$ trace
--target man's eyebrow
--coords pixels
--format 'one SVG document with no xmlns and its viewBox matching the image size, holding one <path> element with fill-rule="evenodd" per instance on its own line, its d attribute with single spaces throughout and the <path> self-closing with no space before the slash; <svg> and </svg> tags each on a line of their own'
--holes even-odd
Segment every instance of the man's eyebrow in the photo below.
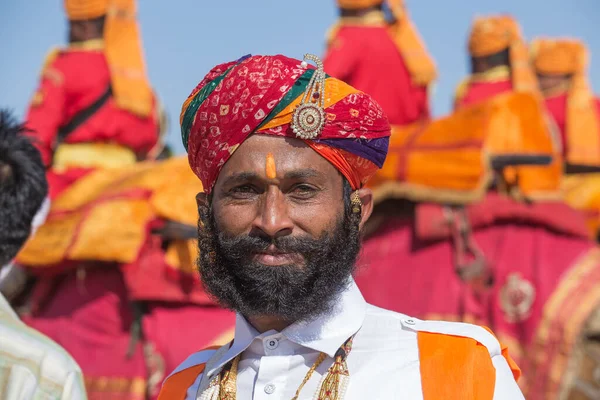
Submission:
<svg viewBox="0 0 600 400">
<path fill-rule="evenodd" d="M 226 178 L 223 184 L 226 185 L 234 185 L 240 183 L 249 182 L 247 181 L 259 180 L 260 178 L 258 174 L 254 172 L 241 172 L 233 174 L 232 175 Z"/>
<path fill-rule="evenodd" d="M 291 171 L 286 173 L 284 176 L 285 179 L 292 179 L 290 180 L 296 179 L 315 178 L 324 176 L 323 175 L 323 173 L 318 171 L 314 169 L 304 169 Z"/>
<path fill-rule="evenodd" d="M 235 173 L 228 177 L 224 180 L 223 185 L 229 186 L 233 185 L 247 182 L 252 181 L 264 180 L 265 178 L 256 173 L 248 171 L 249 172 L 243 172 Z M 291 171 L 287 172 L 284 176 L 284 179 L 294 180 L 310 178 L 315 178 L 322 177 L 323 173 L 318 171 L 314 169 L 309 168 L 307 169 L 303 169 Z"/>
</svg>

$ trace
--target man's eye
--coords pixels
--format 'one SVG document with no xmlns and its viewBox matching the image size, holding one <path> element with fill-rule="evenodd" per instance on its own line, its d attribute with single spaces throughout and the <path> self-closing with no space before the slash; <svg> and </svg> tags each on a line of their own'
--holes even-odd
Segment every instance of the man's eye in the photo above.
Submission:
<svg viewBox="0 0 600 400">
<path fill-rule="evenodd" d="M 314 187 L 306 184 L 299 184 L 294 186 L 293 186 L 290 191 L 290 195 L 291 194 L 298 197 L 305 198 L 311 197 L 315 195 L 316 194 L 318 190 Z"/>
<path fill-rule="evenodd" d="M 258 193 L 257 189 L 254 186 L 250 185 L 240 185 L 242 186 L 238 186 L 231 189 L 231 193 L 239 195 L 243 195 L 254 194 Z"/>
</svg>

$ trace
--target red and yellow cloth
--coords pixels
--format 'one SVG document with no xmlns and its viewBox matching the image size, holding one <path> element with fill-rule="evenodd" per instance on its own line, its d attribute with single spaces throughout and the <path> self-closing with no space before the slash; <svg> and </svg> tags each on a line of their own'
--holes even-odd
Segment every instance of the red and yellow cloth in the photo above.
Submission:
<svg viewBox="0 0 600 400">
<path fill-rule="evenodd" d="M 490 161 L 493 156 L 510 155 L 540 155 L 553 156 L 555 149 L 554 143 L 547 133 L 542 104 L 531 94 L 525 93 L 508 93 L 461 109 L 447 117 L 430 122 L 416 124 L 406 127 L 393 127 L 387 159 L 384 167 L 375 174 L 369 185 L 373 188 L 377 202 L 390 198 L 408 198 L 417 202 L 470 203 L 482 200 L 489 186 L 493 173 Z M 550 167 L 529 167 L 520 171 L 512 189 L 530 199 L 559 198 L 562 173 L 560 164 Z"/>
<path fill-rule="evenodd" d="M 292 137 L 296 137 L 291 128 L 292 114 L 298 105 L 315 70 L 312 66 L 303 67 L 301 61 L 280 55 L 270 56 L 249 56 L 214 67 L 193 91 L 183 105 L 180 119 L 183 142 L 187 149 L 190 167 L 202 181 L 206 193 L 211 191 L 221 169 L 239 145 L 252 133 Z M 334 165 L 348 180 L 354 189 L 361 187 L 377 169 L 382 167 L 386 155 L 390 131 L 388 120 L 380 106 L 369 96 L 334 78 L 326 77 L 324 92 L 326 122 L 319 136 L 313 140 L 304 140 L 308 145 Z"/>
<path fill-rule="evenodd" d="M 391 124 L 402 126 L 430 118 L 428 87 L 415 83 L 404 56 L 399 51 L 383 12 L 375 10 L 359 17 L 341 17 L 330 32 L 326 53 L 323 59 L 325 71 L 329 74 L 372 96 L 383 108 Z M 375 75 L 379 79 L 372 79 Z"/>
<path fill-rule="evenodd" d="M 147 117 L 153 112 L 153 94 L 146 74 L 145 65 L 139 28 L 136 18 L 136 0 L 65 0 L 64 5 L 68 18 L 73 21 L 93 19 L 106 16 L 104 31 L 105 53 L 110 69 L 112 89 L 114 98 L 118 106 L 140 116 Z"/>
<path fill-rule="evenodd" d="M 468 41 L 468 48 L 469 54 L 473 57 L 483 57 L 492 55 L 507 49 L 509 50 L 510 68 L 510 75 L 505 76 L 512 81 L 513 91 L 539 93 L 537 82 L 529 62 L 529 54 L 527 46 L 523 38 L 519 24 L 514 18 L 508 15 L 495 15 L 497 16 L 478 17 L 474 20 Z M 456 97 L 460 97 L 458 93 Z"/>
<path fill-rule="evenodd" d="M 588 54 L 586 47 L 582 41 L 571 39 L 560 39 L 540 38 L 533 41 L 531 48 L 533 65 L 537 73 L 543 75 L 572 75 L 571 82 L 566 92 L 555 94 L 549 98 L 567 94 L 564 127 L 565 151 L 566 161 L 573 164 L 600 165 L 600 111 L 587 78 Z M 549 106 L 549 112 L 555 111 Z"/>
<path fill-rule="evenodd" d="M 75 261 L 100 261 L 127 264 L 137 260 L 147 240 L 152 224 L 159 220 L 168 220 L 193 226 L 197 225 L 197 210 L 194 197 L 203 187 L 190 170 L 185 157 L 172 159 L 162 162 L 145 162 L 122 168 L 97 170 L 80 179 L 54 200 L 46 222 L 26 244 L 16 259 L 21 263 L 41 272 L 64 262 Z M 173 266 L 190 273 L 188 266 L 175 261 Z M 170 260 L 177 260 L 173 249 L 168 251 Z M 192 253 L 191 264 L 196 257 Z"/>
<path fill-rule="evenodd" d="M 378 22 L 382 25 L 389 25 L 388 30 L 406 65 L 410 73 L 412 80 L 416 85 L 423 86 L 428 86 L 437 78 L 437 72 L 435 62 L 428 52 L 426 47 L 416 28 L 410 18 L 404 0 L 386 0 L 387 3 L 394 17 L 394 23 L 388 24 L 381 12 L 376 11 L 363 17 L 357 17 L 341 18 L 330 30 L 328 34 L 329 41 L 334 38 L 340 27 L 347 23 L 353 24 L 360 23 Z M 364 9 L 378 5 L 383 4 L 385 0 L 337 0 L 338 6 L 345 9 Z"/>
<path fill-rule="evenodd" d="M 129 165 L 151 153 L 157 148 L 160 130 L 157 108 L 153 103 L 153 112 L 147 117 L 143 118 L 119 106 L 114 98 L 110 98 L 95 114 L 69 134 L 61 146 L 55 147 L 59 129 L 69 123 L 77 113 L 86 108 L 104 94 L 111 83 L 112 75 L 104 50 L 104 40 L 92 40 L 74 44 L 54 52 L 48 58 L 43 70 L 39 85 L 33 98 L 25 119 L 45 164 L 53 167 L 48 174 L 52 199 L 70 184 L 88 172 L 90 168 Z"/>
</svg>

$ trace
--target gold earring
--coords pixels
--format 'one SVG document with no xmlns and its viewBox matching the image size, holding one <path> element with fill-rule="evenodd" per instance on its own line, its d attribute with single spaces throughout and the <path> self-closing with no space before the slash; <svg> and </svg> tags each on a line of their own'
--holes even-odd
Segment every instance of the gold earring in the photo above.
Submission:
<svg viewBox="0 0 600 400">
<path fill-rule="evenodd" d="M 359 214 L 361 213 L 362 209 L 362 204 L 358 191 L 354 191 L 351 197 L 352 213 Z"/>
</svg>

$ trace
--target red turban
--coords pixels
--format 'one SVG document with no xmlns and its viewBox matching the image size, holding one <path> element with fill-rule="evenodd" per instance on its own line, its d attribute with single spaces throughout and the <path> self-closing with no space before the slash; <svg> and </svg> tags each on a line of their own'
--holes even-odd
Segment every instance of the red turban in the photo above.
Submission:
<svg viewBox="0 0 600 400">
<path fill-rule="evenodd" d="M 292 120 L 295 110 L 304 100 L 305 91 L 310 92 L 309 103 L 314 104 L 322 103 L 323 125 L 314 139 L 303 139 L 308 145 L 333 164 L 348 180 L 354 189 L 360 188 L 377 169 L 382 167 L 387 151 L 390 132 L 390 125 L 380 106 L 369 96 L 334 78 L 325 77 L 322 93 L 323 97 L 310 91 L 313 75 L 320 75 L 317 69 L 298 60 L 279 55 L 273 56 L 246 56 L 239 60 L 215 66 L 194 90 L 182 106 L 181 125 L 183 142 L 187 149 L 189 162 L 192 169 L 201 180 L 207 193 L 211 191 L 221 169 L 237 148 L 251 133 L 295 137 Z"/>
</svg>

